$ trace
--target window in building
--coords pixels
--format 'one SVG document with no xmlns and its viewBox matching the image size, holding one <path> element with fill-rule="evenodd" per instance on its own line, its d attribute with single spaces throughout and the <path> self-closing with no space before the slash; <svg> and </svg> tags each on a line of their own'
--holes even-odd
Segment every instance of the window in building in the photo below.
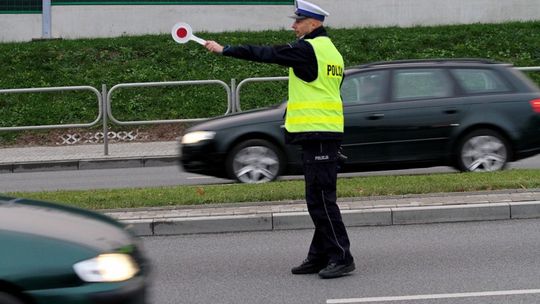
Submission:
<svg viewBox="0 0 540 304">
<path fill-rule="evenodd" d="M 52 5 L 85 5 L 92 4 L 101 5 L 108 4 L 112 5 L 116 4 L 123 5 L 127 5 L 131 4 L 138 5 L 147 5 L 180 4 L 188 5 L 192 4 L 197 5 L 201 4 L 208 5 L 228 4 L 233 5 L 238 5 L 269 4 L 267 5 L 285 4 L 290 5 L 294 4 L 294 0 L 52 0 Z"/>
<path fill-rule="evenodd" d="M 18 13 L 22 14 L 27 13 L 41 13 L 42 9 L 42 0 L 0 0 L 0 13 Z"/>
</svg>

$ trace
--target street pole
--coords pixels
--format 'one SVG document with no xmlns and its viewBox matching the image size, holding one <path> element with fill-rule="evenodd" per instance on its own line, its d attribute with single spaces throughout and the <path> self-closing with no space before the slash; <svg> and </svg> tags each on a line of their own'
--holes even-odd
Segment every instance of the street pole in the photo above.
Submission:
<svg viewBox="0 0 540 304">
<path fill-rule="evenodd" d="M 42 39 L 48 39 L 52 38 L 51 33 L 51 0 L 42 0 Z"/>
</svg>

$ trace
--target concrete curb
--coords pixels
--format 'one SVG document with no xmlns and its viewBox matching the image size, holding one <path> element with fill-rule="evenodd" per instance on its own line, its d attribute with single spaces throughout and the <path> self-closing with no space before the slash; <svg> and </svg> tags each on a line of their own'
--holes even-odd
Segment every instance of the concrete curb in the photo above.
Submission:
<svg viewBox="0 0 540 304">
<path fill-rule="evenodd" d="M 342 210 L 342 216 L 347 227 L 382 226 L 413 224 L 441 223 L 496 220 L 525 219 L 540 218 L 540 201 L 520 202 L 484 203 L 475 204 L 413 207 L 378 208 L 354 210 Z M 313 225 L 307 212 L 292 212 L 280 213 L 271 213 L 243 215 L 186 217 L 159 219 L 142 219 L 122 220 L 137 236 L 152 236 L 236 232 L 312 229 Z"/>
<path fill-rule="evenodd" d="M 466 221 L 495 220 L 510 219 L 511 207 L 510 203 L 492 203 L 490 204 L 456 205 L 429 207 L 404 207 L 392 209 L 392 220 L 393 224 L 417 224 L 434 223 L 453 222 Z"/>
<path fill-rule="evenodd" d="M 0 164 L 0 173 L 11 173 L 32 172 L 78 170 L 99 169 L 132 168 L 167 166 L 177 165 L 178 155 L 172 156 L 162 156 L 140 157 L 112 158 L 109 159 L 105 158 L 70 160 L 37 161 L 33 162 L 24 162 L 4 163 Z"/>
</svg>

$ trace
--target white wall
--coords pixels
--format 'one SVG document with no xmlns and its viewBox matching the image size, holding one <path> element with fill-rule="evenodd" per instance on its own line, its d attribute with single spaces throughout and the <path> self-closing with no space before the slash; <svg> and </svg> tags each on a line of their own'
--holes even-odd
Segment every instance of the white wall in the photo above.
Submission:
<svg viewBox="0 0 540 304">
<path fill-rule="evenodd" d="M 462 24 L 479 23 L 497 23 L 508 21 L 540 20 L 540 0 L 337 0 L 319 0 L 320 4 L 331 13 L 327 23 L 335 27 L 368 26 L 391 26 L 395 25 L 405 27 L 419 25 Z"/>
<path fill-rule="evenodd" d="M 0 14 L 0 41 L 27 41 L 36 38 L 41 38 L 42 34 L 42 21 L 41 14 L 19 14 L 15 15 L 9 14 Z"/>
<path fill-rule="evenodd" d="M 52 6 L 52 38 L 112 37 L 122 35 L 131 35 L 168 33 L 175 23 L 181 21 L 191 24 L 195 32 L 206 31 L 215 32 L 241 30 L 290 29 L 292 20 L 286 17 L 293 13 L 293 5 L 245 5 L 241 6 L 223 5 L 170 5 L 78 6 L 58 6 Z M 331 13 L 327 20 L 326 24 L 336 28 L 343 28 L 373 26 L 401 26 L 480 23 L 495 23 L 513 20 L 540 20 L 540 0 L 312 0 Z M 2 14 L 0 18 L 0 41 L 27 41 L 41 36 L 41 15 L 10 15 Z"/>
<path fill-rule="evenodd" d="M 181 21 L 190 24 L 194 32 L 204 31 L 215 32 L 239 30 L 251 30 L 255 31 L 269 29 L 282 28 L 284 23 L 292 19 L 287 18 L 293 6 L 276 5 L 268 6 L 194 5 L 167 5 L 163 6 L 153 5 L 141 6 L 137 5 L 119 6 L 52 6 L 52 37 L 74 38 L 87 37 L 107 37 L 123 35 L 131 35 L 165 33 L 170 33 L 174 24 Z M 266 15 L 262 19 L 260 15 Z"/>
</svg>

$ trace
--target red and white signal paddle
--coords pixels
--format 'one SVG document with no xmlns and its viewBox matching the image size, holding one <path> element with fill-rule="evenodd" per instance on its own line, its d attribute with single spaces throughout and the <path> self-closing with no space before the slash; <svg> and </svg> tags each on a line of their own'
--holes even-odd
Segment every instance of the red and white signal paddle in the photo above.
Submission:
<svg viewBox="0 0 540 304">
<path fill-rule="evenodd" d="M 196 42 L 204 46 L 206 42 L 206 41 L 196 36 L 192 33 L 192 29 L 190 25 L 182 22 L 179 22 L 173 26 L 172 31 L 171 29 L 171 34 L 174 40 L 178 43 L 184 44 L 191 40 Z"/>
</svg>

